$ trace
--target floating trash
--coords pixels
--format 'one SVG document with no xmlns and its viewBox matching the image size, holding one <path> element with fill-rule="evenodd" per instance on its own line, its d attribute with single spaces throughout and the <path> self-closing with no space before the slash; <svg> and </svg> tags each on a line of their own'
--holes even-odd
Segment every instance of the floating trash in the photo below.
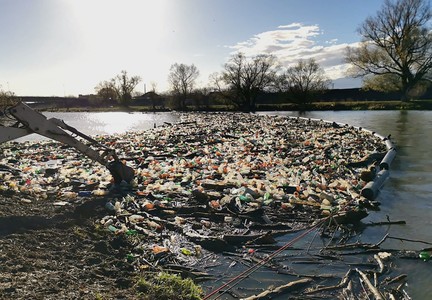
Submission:
<svg viewBox="0 0 432 300">
<path fill-rule="evenodd" d="M 159 264 L 178 263 L 187 266 L 196 264 L 198 258 L 209 257 L 205 251 L 218 252 L 231 249 L 239 244 L 270 243 L 274 240 L 267 233 L 277 234 L 282 231 L 313 223 L 317 219 L 340 213 L 344 215 L 345 222 L 355 222 L 367 215 L 366 207 L 371 204 L 361 191 L 368 183 L 361 178 L 373 178 L 373 174 L 365 174 L 371 167 L 379 168 L 379 159 L 386 150 L 386 145 L 379 137 L 357 128 L 327 122 L 278 116 L 230 113 L 195 114 L 181 114 L 181 122 L 145 131 L 109 136 L 94 137 L 99 142 L 113 148 L 135 171 L 135 178 L 130 185 L 114 185 L 109 172 L 105 167 L 89 159 L 68 146 L 51 141 L 33 142 L 10 142 L 2 145 L 3 154 L 0 158 L 0 167 L 0 193 L 20 195 L 24 198 L 46 201 L 48 205 L 66 205 L 102 197 L 106 199 L 107 217 L 101 219 L 100 224 L 112 233 L 133 239 L 144 264 L 152 261 Z M 139 256 L 134 262 L 139 263 Z"/>
</svg>

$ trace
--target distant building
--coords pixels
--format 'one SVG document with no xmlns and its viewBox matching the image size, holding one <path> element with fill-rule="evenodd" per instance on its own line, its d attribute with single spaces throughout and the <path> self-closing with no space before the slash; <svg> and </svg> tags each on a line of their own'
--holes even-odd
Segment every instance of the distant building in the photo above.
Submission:
<svg viewBox="0 0 432 300">
<path fill-rule="evenodd" d="M 137 97 L 134 97 L 132 101 L 132 105 L 146 106 L 150 106 L 154 108 L 154 109 L 159 108 L 165 108 L 166 104 L 166 98 L 152 91 L 151 91 Z"/>
</svg>

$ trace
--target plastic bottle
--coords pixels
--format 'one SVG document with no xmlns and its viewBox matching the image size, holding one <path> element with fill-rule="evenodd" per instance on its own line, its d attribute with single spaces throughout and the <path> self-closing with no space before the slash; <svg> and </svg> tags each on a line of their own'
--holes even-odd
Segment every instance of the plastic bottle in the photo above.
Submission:
<svg viewBox="0 0 432 300">
<path fill-rule="evenodd" d="M 95 196 L 103 196 L 108 194 L 108 191 L 100 189 L 95 189 L 97 190 L 93 190 L 92 193 Z"/>
<path fill-rule="evenodd" d="M 78 196 L 83 197 L 88 197 L 92 195 L 92 192 L 90 191 L 79 191 L 78 194 Z"/>
<path fill-rule="evenodd" d="M 105 208 L 108 210 L 113 211 L 115 210 L 115 206 L 110 202 L 108 202 L 105 204 Z"/>
<path fill-rule="evenodd" d="M 419 258 L 425 261 L 427 261 L 431 259 L 431 252 L 429 251 L 421 251 L 419 254 Z"/>
</svg>

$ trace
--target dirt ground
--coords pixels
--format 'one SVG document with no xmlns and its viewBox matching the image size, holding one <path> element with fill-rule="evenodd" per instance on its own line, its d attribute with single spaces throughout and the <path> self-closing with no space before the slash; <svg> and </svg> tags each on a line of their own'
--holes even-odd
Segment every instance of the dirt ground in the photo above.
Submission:
<svg viewBox="0 0 432 300">
<path fill-rule="evenodd" d="M 117 236 L 95 229 L 94 221 L 105 213 L 101 200 L 91 200 L 75 207 L 71 206 L 56 207 L 42 200 L 36 200 L 29 203 L 21 202 L 18 198 L 1 196 L 0 201 L 0 299 L 132 299 L 138 297 L 134 286 L 137 274 L 126 258 L 129 246 L 122 236 Z"/>
</svg>

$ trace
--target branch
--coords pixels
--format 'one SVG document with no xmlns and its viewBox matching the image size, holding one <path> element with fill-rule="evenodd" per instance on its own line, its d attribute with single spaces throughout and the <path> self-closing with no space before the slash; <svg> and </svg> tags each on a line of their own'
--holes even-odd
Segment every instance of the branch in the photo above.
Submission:
<svg viewBox="0 0 432 300">
<path fill-rule="evenodd" d="M 331 286 L 322 287 L 314 289 L 315 290 L 306 291 L 305 294 L 309 294 L 316 293 L 324 291 L 332 290 L 341 288 L 345 286 L 348 282 L 350 276 L 353 270 L 351 269 L 348 270 L 348 271 L 337 285 Z"/>
<path fill-rule="evenodd" d="M 244 298 L 241 300 L 253 300 L 264 299 L 273 298 L 273 296 L 290 291 L 291 291 L 299 287 L 312 281 L 312 279 L 308 278 L 304 278 L 306 279 L 302 279 L 288 283 L 289 284 L 282 285 L 272 289 L 269 289 L 257 295 L 249 296 L 251 297 Z"/>
<path fill-rule="evenodd" d="M 355 270 L 360 274 L 360 275 L 363 280 L 366 284 L 368 288 L 372 293 L 374 296 L 376 300 L 384 300 L 384 298 L 380 292 L 370 281 L 366 274 L 361 271 L 358 269 Z"/>
</svg>

